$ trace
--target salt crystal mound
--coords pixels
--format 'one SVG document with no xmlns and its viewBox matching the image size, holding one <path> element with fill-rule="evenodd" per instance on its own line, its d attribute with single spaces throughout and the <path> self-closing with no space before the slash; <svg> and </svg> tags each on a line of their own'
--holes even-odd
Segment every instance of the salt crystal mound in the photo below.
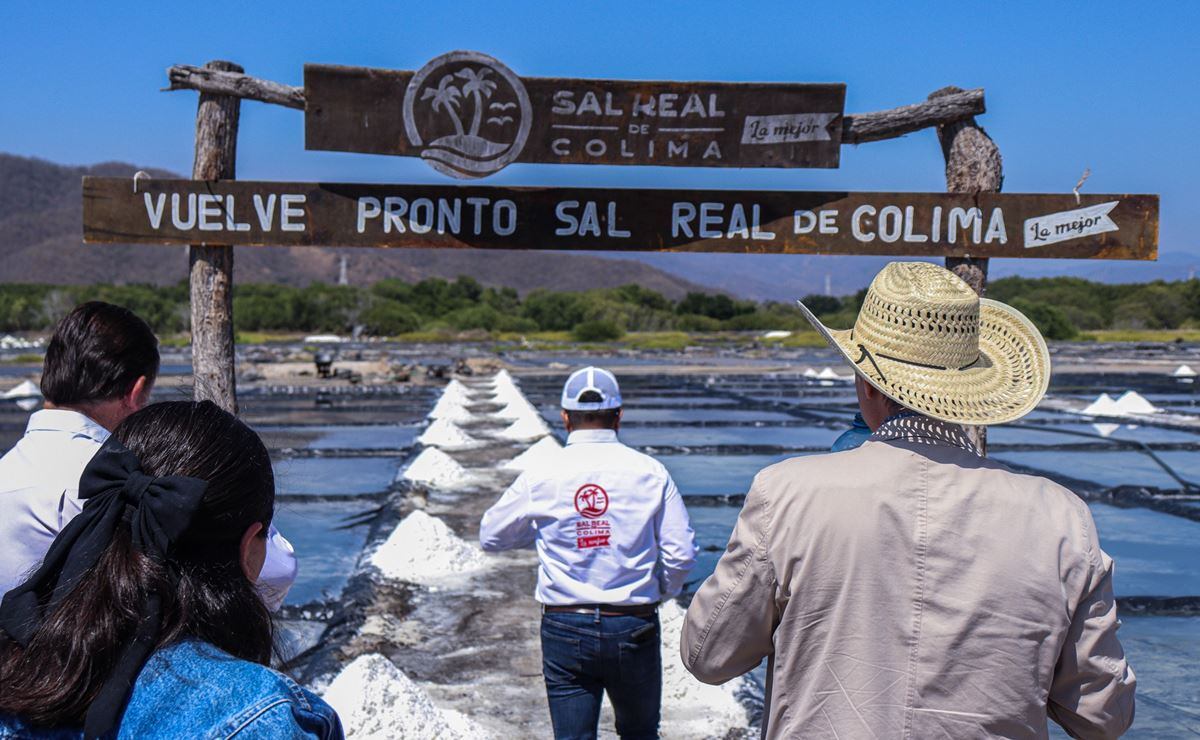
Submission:
<svg viewBox="0 0 1200 740">
<path fill-rule="evenodd" d="M 1171 376 L 1183 378 L 1192 378 L 1197 376 L 1197 374 L 1188 364 L 1181 364 L 1172 374 Z"/>
<path fill-rule="evenodd" d="M 809 367 L 804 371 L 803 376 L 807 378 L 815 378 L 819 377 L 819 373 L 813 368 Z"/>
<path fill-rule="evenodd" d="M 1146 399 L 1141 395 L 1135 391 L 1130 390 L 1125 393 L 1119 398 L 1115 402 L 1116 407 L 1124 414 L 1151 414 L 1158 413 L 1162 410 L 1154 406 Z"/>
<path fill-rule="evenodd" d="M 354 740 L 390 740 L 394 738 L 417 740 L 475 740 L 489 737 L 483 728 L 455 712 L 447 712 L 435 706 L 426 692 L 386 658 L 378 654 L 366 654 L 358 657 L 341 671 L 324 692 L 323 698 L 337 711 L 347 738 Z"/>
<path fill-rule="evenodd" d="M 3 398 L 9 399 L 13 398 L 36 397 L 40 398 L 42 395 L 40 389 L 37 385 L 26 379 L 16 386 L 3 394 Z"/>
<path fill-rule="evenodd" d="M 666 601 L 658 608 L 661 627 L 662 674 L 662 698 L 664 718 L 664 726 L 671 726 L 672 735 L 695 737 L 724 737 L 731 728 L 748 728 L 748 714 L 735 695 L 744 677 L 715 686 L 702 683 L 689 673 L 680 661 L 680 645 L 685 612 L 676 601 Z"/>
<path fill-rule="evenodd" d="M 450 449 L 471 447 L 479 444 L 479 441 L 462 430 L 452 421 L 448 419 L 442 418 L 435 421 L 415 440 L 424 446 Z"/>
<path fill-rule="evenodd" d="M 1094 423 L 1092 426 L 1100 436 L 1106 438 L 1110 437 L 1113 433 L 1119 429 L 1121 425 L 1116 423 Z"/>
<path fill-rule="evenodd" d="M 524 399 L 509 401 L 506 405 L 495 414 L 498 418 L 514 420 L 530 417 L 540 419 L 541 415 L 537 408 Z"/>
<path fill-rule="evenodd" d="M 505 469 L 523 472 L 534 467 L 544 464 L 557 458 L 558 454 L 562 449 L 562 445 L 552 436 L 545 436 L 515 458 L 503 465 Z"/>
<path fill-rule="evenodd" d="M 479 570 L 490 564 L 482 550 L 458 537 L 444 522 L 418 509 L 408 515 L 370 556 L 367 562 L 387 579 L 425 585 L 435 584 L 451 577 Z"/>
<path fill-rule="evenodd" d="M 448 455 L 435 447 L 427 447 L 399 474 L 402 480 L 443 488 L 453 488 L 463 484 L 469 479 L 469 474 L 465 468 Z"/>
<path fill-rule="evenodd" d="M 532 440 L 549 435 L 551 431 L 540 417 L 523 416 L 497 434 L 500 438 L 519 441 Z"/>
<path fill-rule="evenodd" d="M 462 399 L 453 398 L 442 396 L 427 415 L 428 419 L 450 419 L 454 421 L 465 421 L 473 418 L 473 414 L 466 408 L 466 401 Z"/>
<path fill-rule="evenodd" d="M 1079 412 L 1083 415 L 1092 416 L 1119 416 L 1123 413 L 1112 397 L 1105 393 L 1103 393 L 1090 404 Z"/>
</svg>

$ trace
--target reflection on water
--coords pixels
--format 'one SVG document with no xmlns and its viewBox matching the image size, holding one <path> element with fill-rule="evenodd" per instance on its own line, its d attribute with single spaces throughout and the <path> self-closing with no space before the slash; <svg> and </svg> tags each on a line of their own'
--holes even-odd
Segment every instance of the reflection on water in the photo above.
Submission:
<svg viewBox="0 0 1200 740">
<path fill-rule="evenodd" d="M 1115 560 L 1114 589 L 1119 596 L 1147 595 L 1160 596 L 1179 596 L 1200 595 L 1200 523 L 1146 509 L 1124 509 L 1102 504 L 1091 504 L 1091 509 L 1100 537 L 1101 547 Z"/>
<path fill-rule="evenodd" d="M 680 446 L 689 447 L 712 446 L 736 446 L 743 445 L 828 449 L 844 430 L 821 427 L 764 427 L 742 426 L 714 427 L 644 427 L 633 426 L 621 429 L 620 436 L 625 443 L 634 446 Z"/>
<path fill-rule="evenodd" d="M 367 525 L 340 529 L 344 522 L 370 510 L 374 505 L 370 503 L 319 502 L 299 503 L 286 502 L 277 505 L 274 524 L 295 547 L 299 565 L 298 579 L 288 595 L 286 604 L 302 604 L 338 596 L 345 584 L 357 561 L 367 534 Z"/>
<path fill-rule="evenodd" d="M 284 495 L 317 495 L 332 496 L 352 494 L 374 493 L 387 490 L 393 481 L 400 464 L 400 458 L 384 457 L 364 457 L 360 458 L 292 458 L 274 461 L 277 493 Z"/>
<path fill-rule="evenodd" d="M 683 495 L 722 495 L 746 493 L 756 473 L 763 468 L 799 454 L 793 453 L 773 455 L 663 455 L 657 457 L 667 468 Z"/>
<path fill-rule="evenodd" d="M 375 450 L 380 449 L 401 449 L 411 446 L 421 430 L 417 425 L 383 424 L 377 425 L 281 426 L 257 426 L 255 430 L 259 433 L 268 448 L 345 449 Z"/>
<path fill-rule="evenodd" d="M 1078 452 L 1066 451 L 1026 451 L 1016 452 L 998 451 L 992 457 L 1004 462 L 1110 486 L 1132 484 L 1174 489 L 1179 484 L 1148 456 L 1140 452 L 1123 450 Z M 1194 452 L 1159 452 L 1158 455 L 1180 475 L 1189 480 L 1200 481 L 1200 455 Z"/>
</svg>

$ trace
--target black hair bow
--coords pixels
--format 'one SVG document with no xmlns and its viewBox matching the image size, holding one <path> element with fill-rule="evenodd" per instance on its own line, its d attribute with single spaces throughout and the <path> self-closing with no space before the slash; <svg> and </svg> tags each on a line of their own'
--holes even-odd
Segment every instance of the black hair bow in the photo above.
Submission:
<svg viewBox="0 0 1200 740">
<path fill-rule="evenodd" d="M 159 563 L 165 564 L 173 581 L 177 581 L 178 573 L 167 561 L 174 544 L 185 533 L 201 503 L 207 487 L 205 480 L 181 476 L 152 477 L 143 473 L 139 459 L 113 436 L 108 439 L 86 467 L 79 484 L 79 498 L 85 502 L 82 510 L 56 537 L 39 568 L 24 582 L 6 594 L 0 604 L 0 628 L 21 646 L 27 646 L 46 616 L 53 612 L 87 572 L 96 565 L 124 520 L 129 522 L 134 548 Z M 87 738 L 104 736 L 117 725 L 138 674 L 157 645 L 162 619 L 162 594 L 152 592 L 144 598 L 133 640 L 123 648 L 113 670 L 86 714 L 84 731 Z"/>
</svg>

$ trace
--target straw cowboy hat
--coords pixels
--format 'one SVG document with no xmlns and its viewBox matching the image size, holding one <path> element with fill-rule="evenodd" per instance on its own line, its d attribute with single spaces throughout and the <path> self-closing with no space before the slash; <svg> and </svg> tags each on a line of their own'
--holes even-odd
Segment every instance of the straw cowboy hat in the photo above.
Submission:
<svg viewBox="0 0 1200 740">
<path fill-rule="evenodd" d="M 888 264 L 872 281 L 852 330 L 830 330 L 801 302 L 800 309 L 831 346 L 840 351 L 863 379 L 900 404 L 930 417 L 954 423 L 976 425 L 998 424 L 1013 421 L 1031 411 L 1046 393 L 1051 365 L 1047 347 L 1038 329 L 1024 315 L 1006 304 L 982 298 L 950 270 L 925 262 L 896 262 Z"/>
</svg>

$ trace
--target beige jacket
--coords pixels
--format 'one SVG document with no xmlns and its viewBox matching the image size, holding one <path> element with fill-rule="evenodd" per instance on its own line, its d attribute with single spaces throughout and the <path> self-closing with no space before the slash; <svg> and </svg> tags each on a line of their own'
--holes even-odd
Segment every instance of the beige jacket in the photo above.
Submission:
<svg viewBox="0 0 1200 740">
<path fill-rule="evenodd" d="M 680 651 L 685 665 L 699 680 L 717 684 L 743 674 L 768 657 L 767 705 L 763 720 L 764 738 L 1046 738 L 1048 716 L 1079 738 L 1117 737 L 1133 720 L 1135 678 L 1117 638 L 1118 623 L 1111 582 L 1113 561 L 1101 550 L 1089 508 L 1071 492 L 1043 478 L 1013 472 L 974 453 L 958 427 L 916 416 L 890 421 L 857 450 L 790 459 L 757 474 L 726 551 L 688 609 Z"/>
</svg>

